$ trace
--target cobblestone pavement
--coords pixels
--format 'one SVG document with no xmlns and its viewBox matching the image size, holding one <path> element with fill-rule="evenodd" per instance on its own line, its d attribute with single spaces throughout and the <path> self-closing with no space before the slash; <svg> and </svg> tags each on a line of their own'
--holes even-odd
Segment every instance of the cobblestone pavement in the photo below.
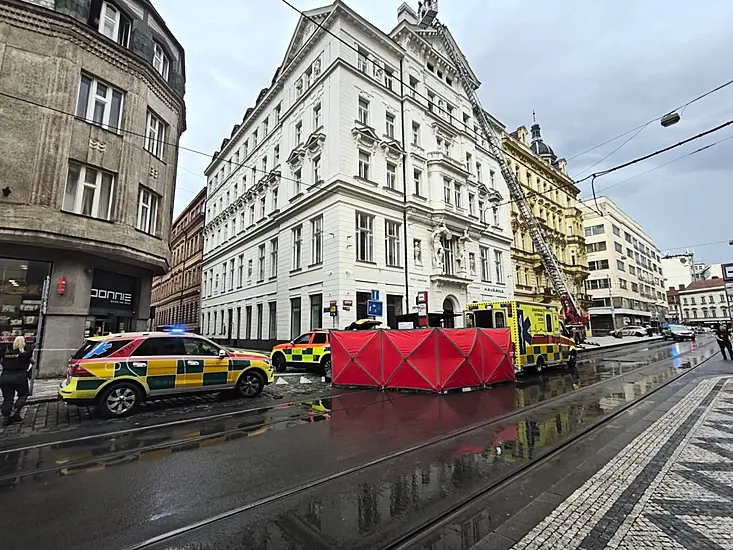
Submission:
<svg viewBox="0 0 733 550">
<path fill-rule="evenodd" d="M 733 548 L 733 377 L 715 377 L 703 380 L 696 387 L 627 446 L 612 460 L 569 497 L 512 548 L 519 550 L 534 550 L 553 548 L 592 550 L 609 549 L 629 550 L 676 549 L 716 550 Z"/>
<path fill-rule="evenodd" d="M 93 407 L 77 407 L 49 397 L 44 401 L 32 402 L 23 409 L 23 421 L 6 427 L 0 426 L 0 441 L 33 434 L 74 429 L 104 423 L 111 430 L 131 422 L 148 423 L 158 418 L 162 420 L 196 412 L 206 413 L 207 411 L 222 412 L 237 409 L 248 409 L 278 400 L 295 398 L 322 391 L 329 387 L 320 375 L 309 373 L 290 372 L 283 375 L 276 375 L 276 383 L 265 387 L 262 394 L 256 398 L 250 399 L 239 398 L 228 392 L 165 398 L 142 403 L 137 413 L 129 418 L 108 420 L 97 417 Z M 58 381 L 43 381 L 43 391 L 50 392 L 45 386 L 55 386 L 51 395 L 55 395 Z M 41 394 L 38 385 L 33 391 L 37 400 Z"/>
</svg>

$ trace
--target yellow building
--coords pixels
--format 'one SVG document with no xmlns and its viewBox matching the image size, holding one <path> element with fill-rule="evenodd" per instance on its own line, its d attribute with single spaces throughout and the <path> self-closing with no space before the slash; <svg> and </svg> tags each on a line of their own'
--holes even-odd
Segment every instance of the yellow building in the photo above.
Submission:
<svg viewBox="0 0 733 550">
<path fill-rule="evenodd" d="M 515 173 L 526 194 L 535 215 L 542 226 L 545 236 L 565 274 L 568 285 L 584 311 L 590 305 L 583 284 L 589 274 L 583 230 L 583 216 L 578 204 L 579 190 L 567 173 L 566 159 L 558 159 L 552 149 L 542 141 L 539 124 L 535 122 L 531 129 L 531 139 L 524 125 L 511 133 L 503 133 L 502 144 L 510 167 Z M 515 284 L 515 298 L 560 305 L 558 297 L 542 266 L 539 254 L 536 253 L 526 226 L 520 221 L 516 204 L 512 204 L 511 224 L 514 237 L 511 253 Z"/>
</svg>

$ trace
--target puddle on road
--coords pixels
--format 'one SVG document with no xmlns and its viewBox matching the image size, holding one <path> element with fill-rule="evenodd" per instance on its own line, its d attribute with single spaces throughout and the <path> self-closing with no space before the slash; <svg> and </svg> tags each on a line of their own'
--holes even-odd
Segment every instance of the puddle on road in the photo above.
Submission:
<svg viewBox="0 0 733 550">
<path fill-rule="evenodd" d="M 640 368 L 658 361 L 672 358 L 672 365 L 648 381 L 626 382 L 620 394 L 603 395 L 599 402 L 602 412 L 649 392 L 649 384 L 657 385 L 676 373 L 677 369 L 694 365 L 714 351 L 696 350 L 695 345 L 687 343 L 656 350 L 641 361 L 631 363 L 593 358 L 579 361 L 577 368 L 559 370 L 522 377 L 517 383 L 498 386 L 487 390 L 438 396 L 384 392 L 356 391 L 320 400 L 278 405 L 244 416 L 186 425 L 169 429 L 162 433 L 152 430 L 111 439 L 104 444 L 62 444 L 0 455 L 0 488 L 18 483 L 18 475 L 38 469 L 51 469 L 33 476 L 67 476 L 138 461 L 158 460 L 175 453 L 262 435 L 270 431 L 330 422 L 332 436 L 368 437 L 376 431 L 394 429 L 402 423 L 426 422 L 433 426 L 439 426 L 444 433 L 511 413 Z"/>
</svg>

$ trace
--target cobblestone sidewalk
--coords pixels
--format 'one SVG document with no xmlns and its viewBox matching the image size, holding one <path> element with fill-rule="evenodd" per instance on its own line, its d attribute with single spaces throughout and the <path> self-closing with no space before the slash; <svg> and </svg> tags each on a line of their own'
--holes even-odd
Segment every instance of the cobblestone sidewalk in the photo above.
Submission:
<svg viewBox="0 0 733 550">
<path fill-rule="evenodd" d="M 554 548 L 591 550 L 612 549 L 626 550 L 683 549 L 716 550 L 733 548 L 733 380 L 729 377 L 717 377 L 704 380 L 567 499 L 512 548 L 519 550 L 535 550 Z"/>
</svg>

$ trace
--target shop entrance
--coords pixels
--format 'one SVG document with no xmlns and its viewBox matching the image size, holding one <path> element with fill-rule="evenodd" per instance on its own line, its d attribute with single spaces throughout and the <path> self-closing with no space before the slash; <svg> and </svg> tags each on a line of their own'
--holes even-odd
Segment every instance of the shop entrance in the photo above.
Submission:
<svg viewBox="0 0 733 550">
<path fill-rule="evenodd" d="M 38 343 L 42 326 L 41 320 L 45 309 L 45 301 L 47 297 L 51 263 L 7 258 L 0 258 L 0 346 L 10 344 L 18 336 L 24 336 L 28 344 L 32 345 Z"/>
<path fill-rule="evenodd" d="M 121 333 L 130 331 L 131 318 L 122 316 L 98 316 L 89 319 L 85 332 L 85 337 L 94 336 L 102 336 L 114 333 Z"/>
</svg>

